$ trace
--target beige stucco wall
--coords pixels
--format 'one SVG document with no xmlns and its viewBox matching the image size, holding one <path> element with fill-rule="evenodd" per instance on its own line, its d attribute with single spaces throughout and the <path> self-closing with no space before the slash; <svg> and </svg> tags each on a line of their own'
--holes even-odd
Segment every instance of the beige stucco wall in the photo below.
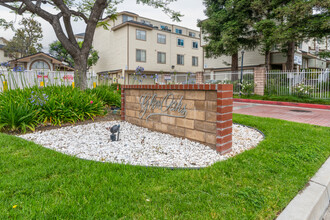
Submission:
<svg viewBox="0 0 330 220">
<path fill-rule="evenodd" d="M 0 49 L 0 63 L 9 61 L 11 59 L 8 57 L 6 57 L 3 49 Z M 6 45 L 6 44 L 5 40 L 1 37 L 0 38 L 0 45 Z"/>
<path fill-rule="evenodd" d="M 165 23 L 151 19 L 140 17 L 136 17 L 135 20 L 140 21 L 144 20 L 149 22 L 153 25 L 159 27 L 151 30 L 147 28 L 139 27 L 130 24 L 113 31 L 112 28 L 122 23 L 122 15 L 119 15 L 115 22 L 109 20 L 110 30 L 106 30 L 102 27 L 96 28 L 94 37 L 93 46 L 99 53 L 99 60 L 96 65 L 92 67 L 92 71 L 99 72 L 117 70 L 122 70 L 123 75 L 125 70 L 127 71 L 134 71 L 138 65 L 144 67 L 145 71 L 158 72 L 162 71 L 167 72 L 173 71 L 180 72 L 198 72 L 203 71 L 203 54 L 202 49 L 200 46 L 199 31 L 193 30 L 186 28 Z M 136 49 L 146 50 L 146 62 L 136 62 Z M 162 52 L 166 53 L 166 64 L 161 64 L 157 63 L 157 52 Z M 136 31 L 137 29 L 146 31 L 146 41 L 138 40 L 136 38 Z M 157 34 L 161 34 L 166 35 L 166 44 L 161 44 L 157 43 Z M 177 54 L 184 55 L 184 65 L 177 65 Z M 184 39 L 184 47 L 177 46 L 177 41 L 178 37 Z M 192 66 L 192 57 L 194 56 L 198 57 L 198 66 Z M 175 31 L 175 26 L 183 30 L 183 34 L 182 35 L 174 33 Z M 171 32 L 159 29 L 162 24 L 168 26 Z M 193 49 L 192 47 L 193 41 L 198 42 L 198 49 Z M 195 33 L 196 37 L 185 36 L 190 32 Z M 174 65 L 174 69 L 172 69 L 172 65 Z"/>
<path fill-rule="evenodd" d="M 96 65 L 92 67 L 93 71 L 98 72 L 121 69 L 125 70 L 127 62 L 127 27 L 122 28 L 115 31 L 106 30 L 101 27 L 95 29 L 96 30 L 94 35 L 93 46 L 98 52 L 100 57 Z"/>
<path fill-rule="evenodd" d="M 9 57 L 5 57 L 4 55 L 4 51 L 0 49 L 0 63 L 9 61 L 11 59 Z"/>
<path fill-rule="evenodd" d="M 243 64 L 245 66 L 253 66 L 264 65 L 265 63 L 265 58 L 263 54 L 262 56 L 257 48 L 256 50 L 252 51 L 245 51 L 244 55 Z M 231 64 L 231 56 L 221 56 L 217 58 L 205 58 L 204 63 L 205 63 L 205 67 L 206 69 L 211 68 L 230 68 Z M 239 67 L 241 64 L 241 54 L 239 51 Z"/>
<path fill-rule="evenodd" d="M 164 31 L 156 30 L 146 30 L 147 35 L 146 37 L 146 41 L 138 40 L 136 38 L 136 29 L 143 30 L 140 28 L 130 26 L 129 31 L 129 59 L 129 69 L 134 69 L 138 66 L 143 66 L 145 70 L 152 71 L 162 71 L 167 72 L 171 71 L 182 72 L 197 72 L 203 70 L 202 61 L 202 50 L 200 45 L 198 49 L 193 49 L 192 46 L 193 41 L 200 43 L 198 39 L 172 33 Z M 146 62 L 136 62 L 136 49 L 141 49 L 146 50 Z M 157 63 L 157 53 L 159 52 L 166 53 L 166 64 L 161 64 Z M 157 43 L 157 33 L 161 34 L 166 35 L 166 44 L 161 44 Z M 184 65 L 177 65 L 177 54 L 184 55 Z M 192 56 L 198 57 L 198 66 L 192 66 Z M 178 38 L 183 39 L 184 41 L 184 46 L 177 46 L 177 42 Z M 170 68 L 174 64 L 174 69 Z"/>
<path fill-rule="evenodd" d="M 315 59 L 308 59 L 308 67 L 311 68 L 318 68 L 323 69 L 327 68 L 326 63 L 326 61 Z"/>
</svg>

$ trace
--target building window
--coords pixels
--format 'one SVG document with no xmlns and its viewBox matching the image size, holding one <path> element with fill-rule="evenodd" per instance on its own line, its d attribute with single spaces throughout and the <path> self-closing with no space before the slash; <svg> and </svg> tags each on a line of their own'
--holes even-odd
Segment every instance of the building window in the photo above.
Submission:
<svg viewBox="0 0 330 220">
<path fill-rule="evenodd" d="M 157 55 L 157 62 L 161 64 L 165 64 L 166 62 L 166 53 L 160 52 L 158 52 Z"/>
<path fill-rule="evenodd" d="M 166 35 L 160 34 L 158 34 L 157 37 L 157 42 L 162 44 L 166 44 Z"/>
<path fill-rule="evenodd" d="M 124 15 L 122 17 L 123 19 L 123 23 L 129 21 L 134 20 L 134 18 L 130 16 Z"/>
<path fill-rule="evenodd" d="M 177 64 L 180 65 L 184 65 L 184 55 L 179 55 L 178 53 L 177 58 Z"/>
<path fill-rule="evenodd" d="M 136 32 L 136 39 L 141 40 L 147 41 L 146 40 L 146 31 L 140 30 L 137 29 Z"/>
<path fill-rule="evenodd" d="M 49 70 L 50 68 L 50 67 L 45 61 L 39 60 L 34 62 L 33 62 L 30 69 L 32 70 L 35 69 Z"/>
<path fill-rule="evenodd" d="M 198 66 L 198 57 L 193 56 L 192 59 L 192 66 Z"/>
<path fill-rule="evenodd" d="M 191 37 L 195 37 L 195 33 L 193 32 L 189 32 L 189 36 Z"/>
<path fill-rule="evenodd" d="M 184 40 L 182 39 L 178 39 L 177 44 L 179 46 L 184 46 Z"/>
<path fill-rule="evenodd" d="M 146 62 L 146 50 L 137 49 L 136 52 L 136 61 L 139 62 Z"/>
<path fill-rule="evenodd" d="M 194 41 L 192 46 L 194 49 L 198 49 L 198 42 L 196 42 Z"/>
<path fill-rule="evenodd" d="M 176 28 L 175 31 L 175 33 L 180 34 L 182 34 L 182 29 L 180 29 Z"/>
</svg>

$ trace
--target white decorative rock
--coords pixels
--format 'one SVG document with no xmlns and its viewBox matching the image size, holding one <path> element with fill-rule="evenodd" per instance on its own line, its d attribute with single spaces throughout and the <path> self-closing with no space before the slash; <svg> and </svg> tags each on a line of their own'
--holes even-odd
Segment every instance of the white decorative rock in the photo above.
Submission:
<svg viewBox="0 0 330 220">
<path fill-rule="evenodd" d="M 218 161 L 224 160 L 256 146 L 263 138 L 261 133 L 253 129 L 239 125 L 233 125 L 233 139 L 232 152 L 225 155 L 221 155 L 211 148 L 200 143 L 157 132 L 151 131 L 146 128 L 136 126 L 126 122 L 114 121 L 108 122 L 101 122 L 84 125 L 73 126 L 22 135 L 18 136 L 59 152 L 85 159 L 106 162 L 118 163 L 147 166 L 174 167 L 204 167 L 209 166 Z M 120 140 L 117 142 L 110 142 L 110 132 L 106 129 L 120 123 Z"/>
</svg>

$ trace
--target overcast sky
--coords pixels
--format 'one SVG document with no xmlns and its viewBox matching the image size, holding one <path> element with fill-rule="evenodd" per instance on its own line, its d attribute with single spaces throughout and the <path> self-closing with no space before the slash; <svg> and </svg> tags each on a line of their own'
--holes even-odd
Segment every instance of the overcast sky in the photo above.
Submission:
<svg viewBox="0 0 330 220">
<path fill-rule="evenodd" d="M 136 4 L 136 0 L 123 0 L 125 1 L 117 6 L 118 12 L 123 11 L 128 11 L 133 12 L 141 16 L 169 23 L 177 24 L 183 26 L 193 29 L 198 30 L 197 25 L 197 19 L 205 19 L 204 11 L 205 7 L 202 3 L 202 0 L 179 0 L 170 4 L 170 8 L 176 11 L 180 11 L 184 16 L 181 22 L 177 23 L 172 21 L 171 20 L 168 15 L 164 14 L 160 9 L 156 9 L 152 7 L 145 5 L 140 4 Z M 56 40 L 55 34 L 51 26 L 45 21 L 39 18 L 36 19 L 42 24 L 43 32 L 44 36 L 42 42 L 45 52 L 48 52 L 48 47 L 50 43 Z M 22 17 L 16 15 L 5 8 L 0 6 L 0 18 L 4 18 L 8 21 L 15 21 L 15 24 L 18 24 Z M 9 30 L 5 30 L 1 28 L 0 31 L 0 37 L 3 37 L 9 40 L 13 37 L 14 33 Z M 79 33 L 84 32 L 85 26 L 83 22 L 79 22 L 74 24 L 74 32 Z"/>
</svg>

